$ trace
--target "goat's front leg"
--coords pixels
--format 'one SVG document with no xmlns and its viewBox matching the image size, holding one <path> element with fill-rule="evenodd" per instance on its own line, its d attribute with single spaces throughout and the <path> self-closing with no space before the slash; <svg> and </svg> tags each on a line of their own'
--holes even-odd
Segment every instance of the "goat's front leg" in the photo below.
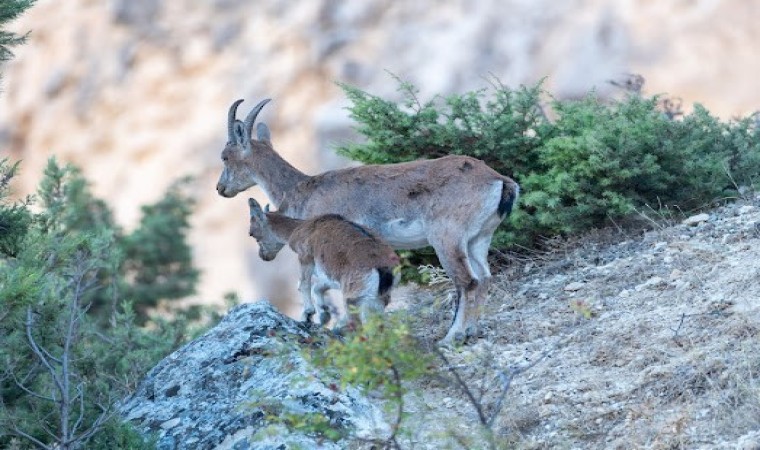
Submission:
<svg viewBox="0 0 760 450">
<path fill-rule="evenodd" d="M 329 307 L 325 300 L 325 296 L 330 287 L 331 286 L 318 277 L 317 277 L 316 282 L 311 287 L 311 297 L 315 306 L 319 312 L 319 321 L 321 325 L 326 326 L 331 319 L 331 315 L 329 311 Z"/>
<path fill-rule="evenodd" d="M 312 278 L 314 270 L 314 266 L 313 262 L 307 261 L 301 261 L 301 270 L 298 290 L 302 300 L 303 308 L 302 321 L 310 323 L 315 313 L 315 308 L 311 293 L 312 289 Z"/>
</svg>

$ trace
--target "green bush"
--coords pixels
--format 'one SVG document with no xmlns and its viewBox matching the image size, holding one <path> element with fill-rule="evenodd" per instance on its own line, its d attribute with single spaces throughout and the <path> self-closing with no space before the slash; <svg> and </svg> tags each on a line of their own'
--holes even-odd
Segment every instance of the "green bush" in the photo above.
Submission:
<svg viewBox="0 0 760 450">
<path fill-rule="evenodd" d="M 333 386 L 337 389 L 355 386 L 366 392 L 373 392 L 385 400 L 391 425 L 391 435 L 374 443 L 384 448 L 399 448 L 398 441 L 399 434 L 404 433 L 405 420 L 409 414 L 405 406 L 405 395 L 408 391 L 408 383 L 430 374 L 433 358 L 410 333 L 408 325 L 397 315 L 376 315 L 371 317 L 357 330 L 348 332 L 344 338 L 331 340 L 324 345 L 312 346 L 306 356 L 315 366 L 323 371 L 328 377 L 340 379 L 340 386 Z M 306 417 L 293 428 L 303 431 L 317 431 L 328 439 L 337 440 L 345 437 L 329 431 L 329 424 Z"/>
<path fill-rule="evenodd" d="M 34 4 L 35 0 L 4 0 L 0 6 L 0 26 L 3 26 L 19 17 L 20 15 Z M 0 63 L 9 60 L 13 55 L 10 48 L 24 43 L 26 36 L 20 36 L 14 33 L 0 29 Z"/>
<path fill-rule="evenodd" d="M 105 203 L 93 197 L 85 180 L 74 167 L 61 167 L 52 159 L 47 167 L 37 195 L 38 213 L 31 210 L 32 198 L 19 202 L 8 201 L 9 185 L 19 166 L 0 160 L 0 223 L 4 227 L 0 245 L 0 369 L 0 448 L 22 443 L 55 446 L 62 449 L 86 448 L 151 448 L 129 426 L 120 424 L 114 412 L 114 403 L 135 388 L 138 381 L 158 360 L 184 341 L 194 332 L 189 323 L 198 311 L 179 312 L 172 322 L 154 319 L 146 329 L 138 326 L 148 321 L 147 310 L 161 299 L 179 298 L 192 292 L 197 276 L 186 241 L 191 203 L 176 185 L 158 203 L 143 208 L 144 217 L 138 229 L 126 235 L 114 224 L 111 212 Z M 173 253 L 156 257 L 156 249 Z"/>
<path fill-rule="evenodd" d="M 662 110 L 660 98 L 629 95 L 618 101 L 605 101 L 592 93 L 578 101 L 549 101 L 553 119 L 549 120 L 541 105 L 541 98 L 546 96 L 540 85 L 512 89 L 496 83 L 490 89 L 436 98 L 425 103 L 419 101 L 415 87 L 402 81 L 399 91 L 404 95 L 399 104 L 346 85 L 341 85 L 352 104 L 349 115 L 357 122 L 356 130 L 367 140 L 338 148 L 341 154 L 365 163 L 389 163 L 459 154 L 469 155 L 483 160 L 498 172 L 511 177 L 521 184 L 522 194 L 518 207 L 496 232 L 492 245 L 503 248 L 540 245 L 545 238 L 578 233 L 630 217 L 638 208 L 668 205 L 690 210 L 706 206 L 717 200 L 735 197 L 739 186 L 752 186 L 760 170 L 760 139 L 756 116 L 723 122 L 698 105 L 679 121 Z M 424 252 L 409 256 L 410 262 L 427 262 Z"/>
<path fill-rule="evenodd" d="M 171 186 L 163 198 L 153 205 L 143 206 L 140 224 L 132 233 L 126 234 L 115 224 L 112 212 L 102 200 L 94 198 L 87 183 L 78 169 L 72 166 L 60 166 L 53 158 L 48 163 L 38 194 L 40 204 L 44 209 L 37 219 L 45 233 L 59 232 L 75 235 L 102 230 L 113 235 L 113 246 L 108 249 L 117 260 L 113 268 L 98 272 L 103 283 L 112 278 L 115 282 L 111 290 L 98 290 L 89 294 L 88 301 L 92 303 L 92 312 L 108 317 L 116 301 L 131 300 L 141 322 L 147 320 L 147 311 L 158 304 L 159 300 L 172 300 L 186 297 L 194 293 L 199 271 L 193 266 L 191 250 L 187 240 L 189 220 L 193 202 L 182 190 L 189 180 L 183 179 Z"/>
<path fill-rule="evenodd" d="M 156 306 L 159 301 L 179 299 L 194 294 L 199 272 L 193 265 L 191 249 L 186 240 L 186 236 L 190 229 L 189 220 L 193 203 L 191 199 L 182 192 L 189 179 L 184 179 L 171 186 L 165 196 L 155 204 L 142 207 L 142 216 L 139 227 L 121 241 L 125 256 L 124 269 L 126 277 L 130 281 L 125 288 L 124 296 L 139 301 L 140 311 Z"/>
<path fill-rule="evenodd" d="M 7 159 L 2 159 L 0 162 L 0 254 L 15 256 L 19 252 L 22 241 L 31 222 L 32 216 L 28 208 L 31 201 L 29 198 L 22 202 L 1 202 L 10 195 L 10 181 L 16 175 L 18 168 L 18 162 L 10 166 Z"/>
</svg>

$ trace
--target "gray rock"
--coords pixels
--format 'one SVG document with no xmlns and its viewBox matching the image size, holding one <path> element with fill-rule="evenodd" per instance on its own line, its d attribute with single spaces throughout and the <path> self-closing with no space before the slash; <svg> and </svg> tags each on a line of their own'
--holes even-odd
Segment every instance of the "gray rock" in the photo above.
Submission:
<svg viewBox="0 0 760 450">
<path fill-rule="evenodd" d="M 303 358 L 301 351 L 316 339 L 326 338 L 328 332 L 293 320 L 282 315 L 266 302 L 238 305 L 213 329 L 169 355 L 147 374 L 134 394 L 121 403 L 119 410 L 125 421 L 129 421 L 142 432 L 157 435 L 159 450 L 182 449 L 278 449 L 301 448 L 339 449 L 346 446 L 314 436 L 292 431 L 270 419 L 272 415 L 287 413 L 296 414 L 319 414 L 328 418 L 332 427 L 341 431 L 347 436 L 372 437 L 386 434 L 388 429 L 379 409 L 355 389 L 337 389 L 335 380 L 318 371 Z"/>
<path fill-rule="evenodd" d="M 580 290 L 585 286 L 585 282 L 579 282 L 575 281 L 568 284 L 564 287 L 564 291 L 571 292 L 579 291 Z"/>
<path fill-rule="evenodd" d="M 646 289 L 661 287 L 664 283 L 664 281 L 661 277 L 655 276 L 649 279 L 645 282 L 636 286 L 635 289 L 638 292 L 642 291 Z"/>
<path fill-rule="evenodd" d="M 707 221 L 710 219 L 710 215 L 706 213 L 701 213 L 703 214 L 699 214 L 691 216 L 682 221 L 682 224 L 690 226 L 695 226 Z"/>
<path fill-rule="evenodd" d="M 124 25 L 141 26 L 145 26 L 155 21 L 160 11 L 162 5 L 159 0 L 113 0 L 111 4 L 112 10 L 112 17 L 115 22 Z"/>
<path fill-rule="evenodd" d="M 739 438 L 735 448 L 738 450 L 760 450 L 760 432 L 756 431 L 753 431 Z"/>
<path fill-rule="evenodd" d="M 744 205 L 739 208 L 739 214 L 741 215 L 745 215 L 753 212 L 756 210 L 755 206 L 751 205 Z"/>
</svg>

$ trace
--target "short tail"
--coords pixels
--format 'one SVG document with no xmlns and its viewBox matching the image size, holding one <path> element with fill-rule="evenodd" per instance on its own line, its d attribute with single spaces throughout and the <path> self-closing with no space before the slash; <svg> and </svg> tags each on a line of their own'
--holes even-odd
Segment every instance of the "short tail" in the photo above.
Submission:
<svg viewBox="0 0 760 450">
<path fill-rule="evenodd" d="M 379 281 L 378 294 L 383 295 L 389 291 L 393 287 L 394 283 L 394 275 L 392 269 L 388 267 L 381 267 L 377 268 L 379 275 Z"/>
<path fill-rule="evenodd" d="M 502 219 L 510 214 L 519 196 L 520 188 L 517 183 L 509 179 L 508 179 L 503 182 L 503 187 L 501 197 L 497 211 L 499 215 Z"/>
</svg>

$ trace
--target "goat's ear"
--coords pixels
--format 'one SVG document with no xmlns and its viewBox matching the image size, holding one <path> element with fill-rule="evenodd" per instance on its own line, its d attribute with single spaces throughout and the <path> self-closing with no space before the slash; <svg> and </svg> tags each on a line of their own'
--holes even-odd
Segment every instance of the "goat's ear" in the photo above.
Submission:
<svg viewBox="0 0 760 450">
<path fill-rule="evenodd" d="M 243 122 L 239 120 L 236 120 L 233 125 L 233 131 L 235 143 L 241 146 L 247 147 L 248 143 L 246 141 L 246 135 Z"/>
<path fill-rule="evenodd" d="M 257 126 L 257 140 L 266 142 L 271 143 L 271 138 L 270 131 L 268 127 L 265 123 L 258 123 Z"/>
<path fill-rule="evenodd" d="M 248 203 L 250 211 L 250 215 L 252 216 L 257 215 L 261 215 L 261 208 L 258 202 L 252 198 L 248 198 Z"/>
</svg>

